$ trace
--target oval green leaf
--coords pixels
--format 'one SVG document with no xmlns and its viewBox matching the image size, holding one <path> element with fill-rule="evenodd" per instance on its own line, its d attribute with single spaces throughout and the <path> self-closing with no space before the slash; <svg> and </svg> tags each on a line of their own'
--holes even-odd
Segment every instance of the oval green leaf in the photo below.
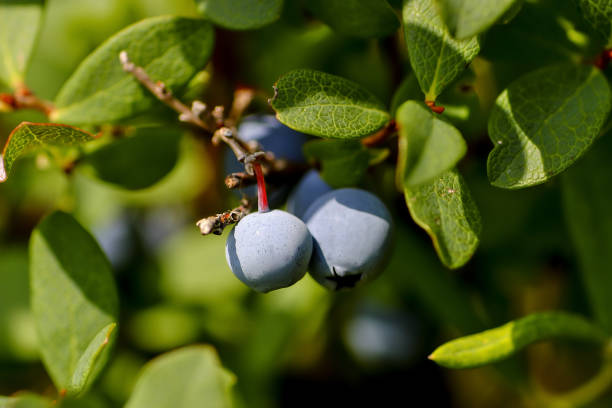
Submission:
<svg viewBox="0 0 612 408">
<path fill-rule="evenodd" d="M 307 134 L 324 137 L 344 139 L 351 138 L 357 138 L 371 134 L 383 127 L 391 119 L 384 106 L 375 96 L 352 81 L 333 75 L 313 70 L 299 69 L 290 72 L 281 77 L 275 84 L 275 94 L 270 105 L 275 109 L 279 121 L 289 127 Z"/>
<path fill-rule="evenodd" d="M 207 19 L 222 27 L 233 30 L 246 30 L 259 28 L 272 23 L 280 18 L 283 5 L 283 0 L 196 0 L 199 12 Z"/>
<path fill-rule="evenodd" d="M 465 39 L 476 35 L 484 31 L 505 15 L 518 0 L 498 0 L 494 1 L 484 0 L 437 0 L 441 13 L 448 28 L 452 35 L 458 39 Z"/>
<path fill-rule="evenodd" d="M 428 233 L 432 240 L 438 256 L 444 265 L 453 269 L 461 267 L 471 258 L 479 243 L 479 237 L 481 229 L 481 220 L 479 211 L 461 175 L 455 170 L 449 170 L 434 180 L 411 189 L 406 188 L 404 192 L 407 205 L 413 220 Z"/>
<path fill-rule="evenodd" d="M 359 140 L 314 140 L 304 144 L 303 149 L 305 155 L 310 159 L 316 160 L 321 162 L 321 176 L 328 184 L 334 188 L 339 188 L 355 186 L 359 184 L 369 167 L 385 159 L 388 155 L 388 150 L 384 149 L 368 149 Z"/>
<path fill-rule="evenodd" d="M 564 64 L 544 68 L 530 73 L 513 82 L 498 98 L 489 119 L 489 136 L 495 146 L 488 158 L 487 169 L 490 182 L 494 186 L 511 189 L 532 186 L 545 182 L 571 165 L 589 148 L 599 133 L 611 107 L 611 91 L 605 76 L 595 67 Z"/>
<path fill-rule="evenodd" d="M 104 146 L 84 156 L 83 162 L 92 166 L 95 176 L 104 181 L 129 190 L 143 189 L 151 186 L 158 182 L 168 174 L 174 167 L 178 159 L 180 141 L 182 133 L 179 129 L 155 128 L 138 128 L 134 135 L 120 139 Z"/>
<path fill-rule="evenodd" d="M 563 312 L 540 312 L 508 323 L 502 326 L 479 333 L 459 338 L 444 344 L 436 349 L 429 357 L 438 364 L 448 368 L 459 369 L 476 367 L 500 361 L 516 353 L 528 345 L 540 341 L 557 338 L 561 338 L 600 343 L 606 342 L 607 337 L 601 329 L 580 316 Z"/>
<path fill-rule="evenodd" d="M 580 268 L 580 273 L 592 309 L 597 320 L 608 332 L 612 333 L 612 276 L 609 269 L 612 262 L 612 218 L 609 214 L 612 207 L 612 191 L 609 186 L 609 174 L 612 174 L 612 162 L 610 158 L 612 151 L 612 131 L 600 138 L 582 160 L 562 175 L 562 188 L 565 217 L 576 252 Z"/>
<path fill-rule="evenodd" d="M 48 123 L 42 123 L 22 122 L 10 134 L 0 159 L 0 183 L 6 181 L 9 174 L 15 162 L 20 156 L 28 153 L 39 147 L 52 146 L 75 146 L 93 140 L 94 136 L 80 129 L 65 125 Z"/>
<path fill-rule="evenodd" d="M 32 234 L 30 242 L 30 269 L 31 305 L 39 335 L 41 356 L 47 371 L 60 392 L 77 395 L 86 390 L 106 362 L 109 350 L 115 340 L 118 311 L 118 299 L 110 264 L 94 239 L 72 216 L 62 212 L 54 212 L 41 221 Z"/>
<path fill-rule="evenodd" d="M 85 59 L 61 89 L 56 99 L 56 108 L 51 114 L 52 120 L 65 123 L 82 124 L 100 124 L 116 122 L 145 112 L 161 102 L 128 73 L 124 72 L 118 57 L 120 52 L 125 50 L 132 61 L 139 66 L 143 67 L 152 80 L 164 82 L 172 92 L 179 94 L 193 76 L 205 66 L 212 52 L 214 34 L 211 25 L 204 20 L 172 16 L 165 16 L 146 19 L 126 28 L 110 38 Z"/>
<path fill-rule="evenodd" d="M 39 29 L 43 6 L 43 0 L 29 0 L 27 1 L 0 1 L 0 8 L 0 50 L 0 81 L 14 88 L 23 85 L 24 76 Z"/>
<path fill-rule="evenodd" d="M 443 173 L 453 168 L 465 154 L 467 150 L 467 146 L 461 134 L 455 127 L 439 118 L 428 108 L 422 103 L 414 101 L 407 101 L 398 108 L 396 118 L 397 125 L 399 130 L 397 178 L 405 188 L 412 188 L 438 177 Z"/>
<path fill-rule="evenodd" d="M 426 99 L 430 101 L 435 101 L 438 95 L 461 74 L 478 53 L 480 49 L 479 43 L 476 37 L 464 40 L 457 40 L 451 37 L 437 10 L 433 0 L 407 0 L 404 5 L 403 12 L 403 20 L 406 43 L 411 65 Z"/>
<path fill-rule="evenodd" d="M 208 346 L 191 346 L 164 354 L 148 363 L 143 369 L 125 408 L 188 408 L 204 406 L 208 407 L 227 408 L 232 407 L 231 388 L 235 381 L 234 375 L 222 367 L 215 350 Z"/>
<path fill-rule="evenodd" d="M 344 35 L 366 38 L 387 36 L 393 33 L 399 28 L 400 24 L 398 19 L 395 13 L 386 0 L 311 0 L 306 3 L 306 7 L 317 17 L 337 32 Z"/>
<path fill-rule="evenodd" d="M 604 36 L 602 37 L 610 43 L 607 45 L 612 45 L 612 1 L 608 0 L 575 0 L 578 4 L 583 16 L 589 23 L 594 28 Z"/>
</svg>

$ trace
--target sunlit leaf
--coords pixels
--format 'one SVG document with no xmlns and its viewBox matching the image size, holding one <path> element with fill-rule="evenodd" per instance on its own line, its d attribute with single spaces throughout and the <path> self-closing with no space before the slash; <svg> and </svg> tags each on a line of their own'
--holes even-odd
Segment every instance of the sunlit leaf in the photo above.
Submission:
<svg viewBox="0 0 612 408">
<path fill-rule="evenodd" d="M 21 155 L 26 154 L 37 148 L 48 146 L 72 146 L 81 144 L 95 139 L 92 135 L 80 129 L 65 125 L 46 123 L 39 123 L 23 122 L 14 129 L 10 135 L 0 158 L 0 183 L 6 181 L 15 162 Z"/>
<path fill-rule="evenodd" d="M 478 246 L 481 227 L 481 218 L 477 207 L 461 175 L 455 170 L 450 170 L 434 180 L 404 191 L 406 202 L 413 220 L 429 234 L 440 259 L 444 265 L 450 268 L 458 268 L 465 264 L 471 257 Z"/>
<path fill-rule="evenodd" d="M 373 95 L 353 82 L 337 76 L 313 70 L 300 69 L 291 71 L 280 78 L 275 85 L 275 95 L 271 102 L 272 107 L 276 110 L 279 121 L 288 126 L 304 133 L 323 137 L 344 139 L 361 137 L 373 133 L 383 127 L 390 119 L 389 115 L 380 101 Z"/>
<path fill-rule="evenodd" d="M 540 312 L 508 323 L 502 326 L 479 333 L 459 338 L 444 344 L 436 349 L 429 357 L 438 364 L 450 368 L 458 369 L 463 368 L 470 368 L 493 363 L 505 359 L 532 343 L 549 339 L 562 338 L 600 343 L 604 343 L 607 337 L 601 329 L 590 322 L 579 316 L 563 312 Z"/>
<path fill-rule="evenodd" d="M 459 39 L 465 39 L 480 33 L 488 28 L 504 15 L 518 0 L 498 0 L 494 1 L 482 0 L 434 0 L 437 1 L 444 19 L 452 35 Z"/>
<path fill-rule="evenodd" d="M 110 38 L 85 59 L 61 89 L 56 99 L 56 108 L 51 114 L 52 120 L 64 123 L 89 124 L 98 124 L 114 122 L 131 117 L 144 112 L 161 103 L 134 78 L 123 70 L 119 57 L 120 51 L 126 51 L 131 61 L 137 65 L 143 67 L 152 80 L 164 82 L 167 87 L 179 95 L 191 78 L 205 66 L 212 52 L 214 34 L 211 25 L 204 20 L 172 16 L 163 16 L 143 20 L 124 29 Z"/>
<path fill-rule="evenodd" d="M 524 76 L 512 83 L 498 98 L 489 119 L 489 135 L 495 147 L 488 157 L 488 176 L 492 185 L 504 188 L 521 188 L 543 183 L 567 168 L 586 152 L 598 135 L 611 107 L 611 94 L 608 82 L 599 69 L 585 65 L 562 64 L 540 69 Z"/>
<path fill-rule="evenodd" d="M 448 170 L 452 169 L 464 155 L 467 149 L 466 144 L 460 132 L 450 124 L 441 119 L 422 103 L 411 101 L 407 101 L 399 107 L 397 111 L 396 120 L 399 131 L 398 163 L 397 170 L 398 179 L 405 188 L 411 188 L 432 180 Z"/>
<path fill-rule="evenodd" d="M 31 303 L 39 335 L 41 356 L 46 368 L 58 389 L 69 394 L 78 394 L 84 391 L 104 365 L 115 336 L 118 311 L 118 299 L 110 265 L 97 243 L 85 229 L 70 215 L 60 212 L 54 212 L 43 220 L 33 232 L 30 244 L 30 269 Z"/>
<path fill-rule="evenodd" d="M 23 84 L 24 76 L 37 35 L 40 24 L 43 6 L 43 0 L 25 0 L 21 1 L 0 1 L 0 8 L 0 50 L 0 82 L 4 82 L 13 87 L 17 87 Z"/>
<path fill-rule="evenodd" d="M 481 48 L 476 37 L 463 40 L 456 40 L 450 35 L 437 10 L 433 0 L 408 0 L 404 3 L 403 14 L 403 20 L 406 44 L 412 67 L 427 101 L 435 101 L 438 95 L 461 74 L 478 53 Z"/>
</svg>

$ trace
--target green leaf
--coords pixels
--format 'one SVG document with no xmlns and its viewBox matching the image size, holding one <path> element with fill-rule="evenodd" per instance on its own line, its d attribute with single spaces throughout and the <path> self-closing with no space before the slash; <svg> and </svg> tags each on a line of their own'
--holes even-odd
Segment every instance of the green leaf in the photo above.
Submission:
<svg viewBox="0 0 612 408">
<path fill-rule="evenodd" d="M 566 220 L 578 258 L 581 274 L 591 307 L 597 320 L 608 332 L 612 333 L 612 276 L 609 269 L 612 262 L 612 218 L 609 213 L 612 206 L 612 191 L 609 186 L 609 175 L 612 171 L 612 163 L 609 158 L 612 153 L 612 133 L 608 133 L 599 140 L 584 159 L 563 174 L 562 181 L 563 200 Z"/>
<path fill-rule="evenodd" d="M 385 0 L 311 0 L 306 3 L 306 7 L 317 17 L 337 32 L 344 35 L 368 38 L 371 37 L 381 37 L 389 35 L 395 32 L 400 26 L 399 21 L 393 10 Z"/>
<path fill-rule="evenodd" d="M 43 363 L 58 389 L 75 395 L 84 391 L 105 364 L 110 347 L 115 340 L 118 309 L 118 298 L 109 262 L 91 235 L 70 215 L 60 212 L 54 212 L 43 220 L 33 232 L 30 243 L 30 265 L 31 305 L 37 326 Z"/>
<path fill-rule="evenodd" d="M 478 53 L 480 49 L 479 43 L 476 37 L 464 40 L 456 40 L 451 37 L 437 10 L 433 0 L 407 0 L 404 5 L 403 16 L 405 38 L 412 67 L 427 101 L 434 101 L 441 92 L 461 74 Z"/>
<path fill-rule="evenodd" d="M 384 160 L 388 154 L 388 150 L 384 149 L 368 149 L 359 140 L 315 140 L 306 143 L 303 147 L 304 154 L 310 159 L 319 160 L 322 164 L 321 177 L 331 186 L 335 188 L 340 188 L 358 185 L 361 181 L 367 170 L 370 166 Z"/>
<path fill-rule="evenodd" d="M 478 34 L 487 29 L 503 16 L 515 4 L 517 0 L 498 0 L 494 1 L 482 0 L 437 0 L 444 20 L 452 35 L 459 39 L 465 39 Z"/>
<path fill-rule="evenodd" d="M 0 397 L 0 408 L 50 408 L 54 405 L 53 402 L 41 396 L 31 393 L 20 393 L 19 395 L 12 397 Z"/>
<path fill-rule="evenodd" d="M 0 159 L 0 183 L 6 181 L 15 161 L 22 155 L 26 154 L 39 147 L 52 146 L 72 146 L 81 144 L 95 139 L 92 135 L 80 129 L 65 125 L 46 123 L 21 122 L 10 134 Z"/>
<path fill-rule="evenodd" d="M 201 70 L 208 61 L 212 51 L 214 34 L 211 25 L 204 20 L 171 16 L 163 16 L 143 20 L 122 30 L 104 43 L 85 59 L 61 89 L 56 99 L 56 109 L 50 114 L 53 121 L 81 124 L 99 124 L 115 122 L 140 114 L 161 103 L 153 95 L 128 73 L 124 72 L 118 57 L 121 51 L 127 51 L 129 58 L 137 65 L 143 67 L 153 81 L 163 81 L 173 93 L 180 94 L 191 78 Z"/>
<path fill-rule="evenodd" d="M 0 81 L 14 88 L 21 86 L 24 81 L 24 76 L 37 35 L 40 26 L 43 4 L 43 0 L 29 0 L 27 1 L 0 1 L 0 8 L 0 50 Z"/>
<path fill-rule="evenodd" d="M 131 190 L 147 188 L 155 184 L 168 174 L 174 167 L 178 159 L 180 141 L 182 133 L 179 129 L 157 128 L 138 128 L 134 135 L 120 139 L 104 146 L 84 156 L 83 161 L 93 167 L 95 175 L 103 181 Z"/>
<path fill-rule="evenodd" d="M 453 269 L 463 266 L 471 257 L 478 246 L 481 227 L 481 219 L 477 206 L 473 200 L 462 176 L 455 170 L 450 170 L 435 180 L 421 185 L 415 188 L 404 190 L 407 206 L 414 221 L 429 234 L 440 259 L 445 266 Z"/>
<path fill-rule="evenodd" d="M 291 71 L 280 78 L 275 85 L 275 95 L 271 102 L 272 107 L 276 110 L 278 120 L 287 126 L 304 133 L 323 137 L 344 139 L 361 137 L 374 133 L 385 125 L 389 121 L 390 117 L 383 105 L 375 96 L 355 83 L 337 76 L 314 70 L 300 69 Z"/>
<path fill-rule="evenodd" d="M 539 341 L 556 338 L 562 338 L 600 343 L 606 342 L 607 337 L 601 329 L 580 316 L 563 312 L 543 312 L 532 314 L 499 327 L 456 339 L 444 344 L 436 349 L 429 357 L 438 364 L 452 369 L 470 368 L 493 363 L 504 359 L 516 353 L 530 344 Z"/>
<path fill-rule="evenodd" d="M 217 25 L 233 30 L 246 30 L 259 28 L 274 22 L 280 17 L 282 10 L 283 0 L 196 0 L 198 9 L 203 16 Z"/>
<path fill-rule="evenodd" d="M 422 97 L 422 93 L 415 75 L 411 74 L 404 78 L 396 90 L 392 98 L 390 105 L 390 111 L 393 117 L 397 116 L 397 109 L 405 102 L 409 100 L 418 100 Z"/>
<path fill-rule="evenodd" d="M 578 4 L 583 15 L 590 25 L 603 35 L 605 40 L 608 40 L 612 45 L 612 1 L 608 0 L 575 0 Z"/>
<path fill-rule="evenodd" d="M 487 165 L 489 179 L 492 185 L 504 188 L 522 188 L 542 183 L 564 170 L 584 154 L 597 136 L 610 109 L 611 96 L 610 88 L 606 79 L 599 70 L 594 67 L 563 64 L 544 68 L 525 75 L 511 84 L 498 98 L 489 119 L 489 135 L 495 147 L 489 156 Z"/>
<path fill-rule="evenodd" d="M 148 363 L 144 368 L 134 388 L 133 394 L 127 403 L 125 408 L 164 408 L 168 407 L 181 408 L 189 408 L 202 406 L 224 408 L 233 406 L 230 391 L 235 380 L 233 375 L 222 367 L 215 351 L 209 346 L 191 346 L 164 354 Z"/>
<path fill-rule="evenodd" d="M 421 102 L 407 101 L 399 107 L 397 111 L 396 120 L 399 131 L 398 163 L 397 170 L 398 179 L 405 188 L 412 188 L 438 177 L 443 173 L 453 168 L 465 154 L 467 150 L 467 146 L 460 132 L 450 124 L 442 120 Z"/>
</svg>

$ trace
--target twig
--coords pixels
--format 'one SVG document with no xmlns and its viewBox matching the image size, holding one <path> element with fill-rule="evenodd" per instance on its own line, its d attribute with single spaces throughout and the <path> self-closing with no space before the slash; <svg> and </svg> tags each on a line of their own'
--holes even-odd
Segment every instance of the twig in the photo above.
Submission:
<svg viewBox="0 0 612 408">
<path fill-rule="evenodd" d="M 235 128 L 232 124 L 232 119 L 224 120 L 224 110 L 222 106 L 216 106 L 209 115 L 212 123 L 208 123 L 202 120 L 202 114 L 207 110 L 207 106 L 199 101 L 194 101 L 190 108 L 173 96 L 171 90 L 161 81 L 154 82 L 142 67 L 138 66 L 130 60 L 126 51 L 120 51 L 119 58 L 124 70 L 129 73 L 161 101 L 178 113 L 180 121 L 192 124 L 204 130 L 212 136 L 213 143 L 225 142 L 232 150 L 238 160 L 246 165 L 248 158 L 254 155 L 266 161 L 267 155 L 259 155 L 260 152 L 250 150 L 245 142 L 236 137 Z M 248 94 L 241 94 L 241 101 L 234 101 L 233 114 L 239 114 L 244 110 L 252 98 L 248 97 Z M 249 166 L 245 166 L 248 173 L 253 174 Z"/>
<path fill-rule="evenodd" d="M 234 96 L 231 108 L 226 120 L 226 125 L 234 127 L 242 116 L 244 112 L 251 103 L 255 96 L 255 91 L 250 88 L 239 88 L 234 92 Z"/>
<path fill-rule="evenodd" d="M 202 120 L 200 116 L 203 110 L 203 105 L 201 102 L 193 104 L 191 109 L 174 97 L 170 89 L 161 81 L 154 82 L 142 67 L 138 66 L 131 61 L 126 51 L 120 51 L 119 58 L 124 70 L 129 73 L 161 101 L 180 114 L 178 119 L 183 122 L 190 123 L 199 127 L 211 133 L 213 132 L 213 128 Z"/>
<path fill-rule="evenodd" d="M 14 94 L 6 93 L 0 93 L 0 103 L 5 107 L 4 110 L 9 110 L 30 109 L 37 110 L 48 116 L 55 109 L 52 103 L 39 98 L 30 91 L 26 86 L 22 85 L 15 89 Z"/>
<path fill-rule="evenodd" d="M 244 199 L 241 205 L 231 210 L 208 217 L 200 220 L 196 223 L 202 235 L 207 235 L 211 233 L 217 235 L 221 235 L 226 226 L 236 223 L 251 212 L 250 203 Z"/>
</svg>

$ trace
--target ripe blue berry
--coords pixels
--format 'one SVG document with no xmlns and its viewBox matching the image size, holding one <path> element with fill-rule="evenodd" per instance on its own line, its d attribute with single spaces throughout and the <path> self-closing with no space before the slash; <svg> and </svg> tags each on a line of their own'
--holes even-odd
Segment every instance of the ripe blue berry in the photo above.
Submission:
<svg viewBox="0 0 612 408">
<path fill-rule="evenodd" d="M 312 252 L 312 238 L 306 226 L 300 219 L 284 211 L 278 210 L 253 213 L 248 215 L 240 221 L 230 233 L 226 245 L 226 259 L 232 271 L 243 283 L 259 292 L 266 292 L 292 285 L 305 275 Z"/>
<path fill-rule="evenodd" d="M 287 211 L 299 218 L 302 219 L 310 205 L 319 198 L 319 197 L 332 190 L 332 189 L 320 176 L 317 170 L 309 170 L 302 178 L 298 184 L 288 197 L 287 204 Z"/>
<path fill-rule="evenodd" d="M 347 287 L 353 287 L 357 284 L 371 279 L 379 275 L 384 268 L 392 245 L 392 221 L 388 210 L 379 198 L 366 191 L 353 188 L 346 188 L 329 192 L 317 199 L 308 209 L 304 217 L 307 226 L 314 239 L 314 245 L 309 271 L 313 278 L 325 287 L 336 290 Z"/>
</svg>

